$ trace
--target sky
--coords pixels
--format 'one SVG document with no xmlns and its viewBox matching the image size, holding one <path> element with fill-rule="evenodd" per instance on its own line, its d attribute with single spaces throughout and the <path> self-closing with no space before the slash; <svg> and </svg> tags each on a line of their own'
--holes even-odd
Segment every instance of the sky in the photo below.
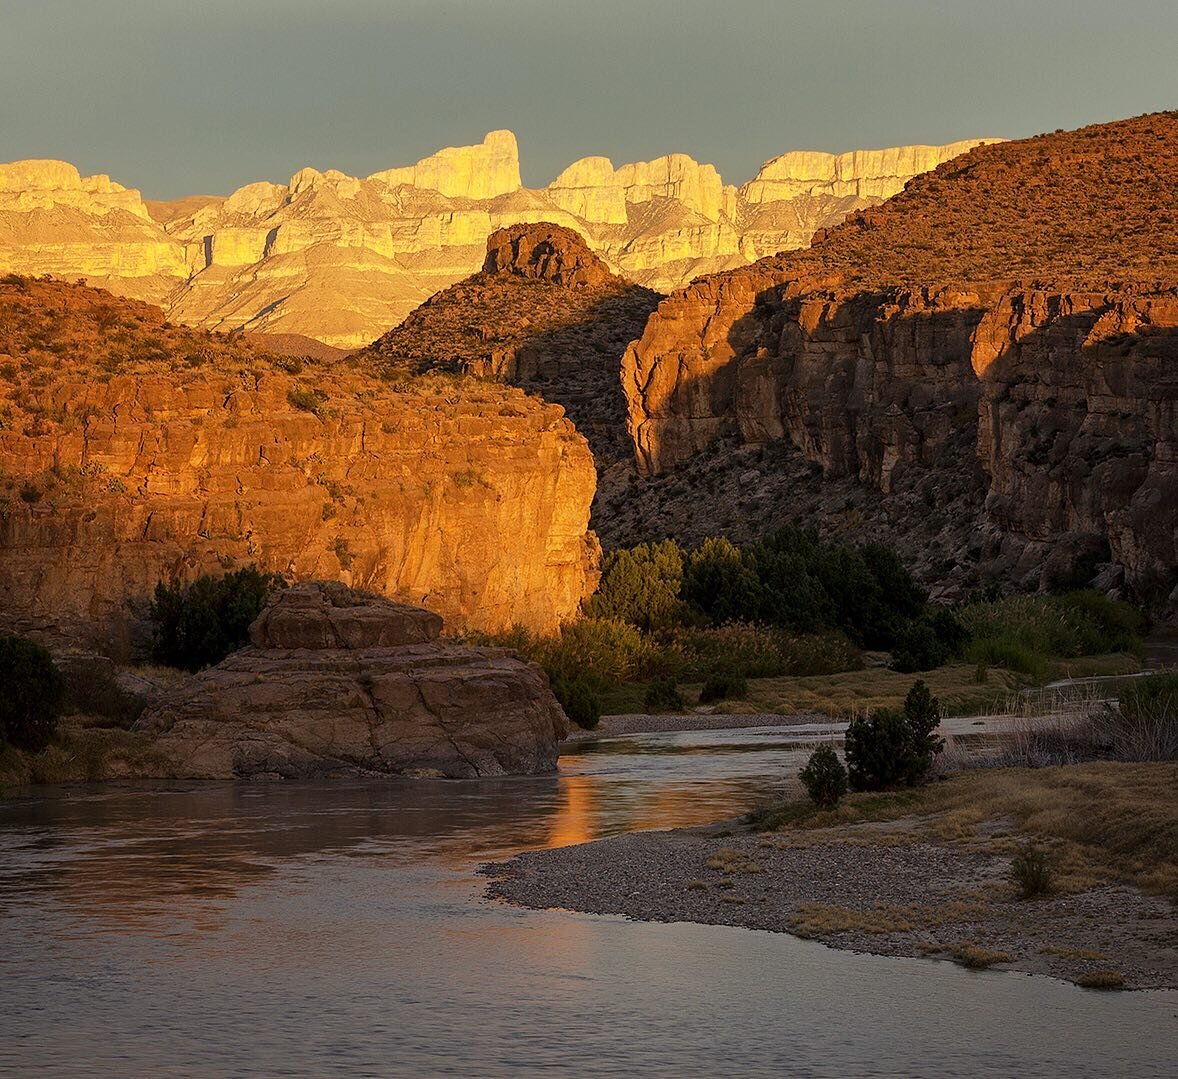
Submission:
<svg viewBox="0 0 1178 1079">
<path fill-rule="evenodd" d="M 845 150 L 986 136 L 1019 137 L 1178 106 L 1178 2 L 1167 0 L 615 0 L 0 0 L 0 161 L 42 156 L 73 161 L 84 173 L 103 172 L 153 198 L 225 193 L 257 179 L 282 182 L 306 165 L 359 175 L 415 161 L 442 146 L 477 143 L 487 130 L 508 127 L 519 136 L 524 184 L 542 187 L 575 158 L 601 153 L 619 164 L 678 151 L 718 166 L 726 182 L 743 183 L 769 158 L 791 149 Z"/>
</svg>

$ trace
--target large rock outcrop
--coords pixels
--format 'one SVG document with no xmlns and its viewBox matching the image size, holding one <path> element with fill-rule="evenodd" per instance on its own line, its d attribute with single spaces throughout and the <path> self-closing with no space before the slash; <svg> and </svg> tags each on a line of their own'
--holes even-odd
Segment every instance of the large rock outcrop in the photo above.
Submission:
<svg viewBox="0 0 1178 1079">
<path fill-rule="evenodd" d="M 724 184 L 716 168 L 679 153 L 617 167 L 604 157 L 583 157 L 542 190 L 521 187 L 517 143 L 510 131 L 496 131 L 474 146 L 444 149 L 414 164 L 358 178 L 333 170 L 301 169 L 285 184 L 249 183 L 227 197 L 200 196 L 147 204 L 104 177 L 83 178 L 64 162 L 22 162 L 0 167 L 0 270 L 81 277 L 123 293 L 163 303 L 172 319 L 208 328 L 309 336 L 345 349 L 364 345 L 397 323 L 427 297 L 480 269 L 487 235 L 509 225 L 549 222 L 578 231 L 613 270 L 639 284 L 665 291 L 703 274 L 744 265 L 760 255 L 805 245 L 815 230 L 840 222 L 848 211 L 877 203 L 912 176 L 974 144 L 864 151 L 837 156 L 808 153 L 775 158 L 743 189 Z"/>
<path fill-rule="evenodd" d="M 250 629 L 251 645 L 196 675 L 192 681 L 148 709 L 135 726 L 154 737 L 153 751 L 169 762 L 168 771 L 180 778 L 276 777 L 298 779 L 351 774 L 400 774 L 463 778 L 553 772 L 559 743 L 568 725 L 542 670 L 507 649 L 469 647 L 438 639 L 442 620 L 432 613 L 352 591 L 337 582 L 310 581 L 280 592 Z"/>
<path fill-rule="evenodd" d="M 589 448 L 560 409 L 505 385 L 430 374 L 389 379 L 361 362 L 342 360 L 305 361 L 267 354 L 243 340 L 168 325 L 159 310 L 81 286 L 24 281 L 0 284 L 0 626 L 75 641 L 126 655 L 143 648 L 145 605 L 158 581 L 184 581 L 250 563 L 297 578 L 333 578 L 436 611 L 449 629 L 502 629 L 519 622 L 545 633 L 571 617 L 596 581 L 596 542 L 587 529 L 595 472 Z"/>
<path fill-rule="evenodd" d="M 371 358 L 390 371 L 415 373 L 441 369 L 511 382 L 561 405 L 590 444 L 599 474 L 631 456 L 625 434 L 626 402 L 618 376 L 620 360 L 628 342 L 638 336 L 659 299 L 658 294 L 614 275 L 577 232 L 546 222 L 505 227 L 489 236 L 483 270 L 434 296 L 357 358 Z"/>
<path fill-rule="evenodd" d="M 974 150 L 912 181 L 901 194 L 817 238 L 814 247 L 696 282 L 666 299 L 625 357 L 623 374 L 638 462 L 648 475 L 677 470 L 718 440 L 735 438 L 751 445 L 786 439 L 829 478 L 854 477 L 886 493 L 923 472 L 935 478 L 954 442 L 970 438 L 985 475 L 985 510 L 945 563 L 981 565 L 1025 585 L 1063 583 L 1104 563 L 1107 582 L 1123 571 L 1132 594 L 1151 602 L 1175 604 L 1175 526 L 1178 375 L 1178 204 L 1178 116 L 1168 113 Z"/>
</svg>

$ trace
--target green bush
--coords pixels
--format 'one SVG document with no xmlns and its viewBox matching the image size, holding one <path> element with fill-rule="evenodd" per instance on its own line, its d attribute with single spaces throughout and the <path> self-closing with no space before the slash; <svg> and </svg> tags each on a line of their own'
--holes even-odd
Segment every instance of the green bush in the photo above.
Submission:
<svg viewBox="0 0 1178 1079">
<path fill-rule="evenodd" d="M 631 549 L 612 551 L 605 559 L 599 591 L 586 603 L 586 614 L 591 618 L 626 622 L 646 631 L 682 624 L 687 609 L 680 597 L 683 575 L 683 553 L 675 541 L 667 540 L 661 543 L 642 544 Z"/>
<path fill-rule="evenodd" d="M 63 696 L 63 681 L 50 653 L 42 646 L 28 639 L 11 636 L 0 639 L 0 744 L 7 743 L 27 752 L 36 752 L 46 748 L 56 732 Z"/>
<path fill-rule="evenodd" d="M 560 677 L 569 680 L 582 679 L 599 689 L 632 679 L 639 675 L 650 657 L 651 646 L 636 627 L 622 621 L 586 618 L 562 627 L 558 636 L 537 641 L 532 656 L 545 667 L 551 677 Z"/>
<path fill-rule="evenodd" d="M 747 680 L 738 672 L 731 670 L 720 670 L 711 673 L 705 681 L 700 693 L 699 702 L 705 704 L 725 700 L 742 700 L 747 694 Z"/>
<path fill-rule="evenodd" d="M 878 708 L 868 716 L 852 718 L 845 736 L 845 752 L 851 788 L 858 791 L 882 790 L 919 784 L 927 778 L 936 755 L 945 745 L 935 733 L 941 714 L 939 702 L 921 680 L 911 686 L 902 711 Z"/>
<path fill-rule="evenodd" d="M 1028 842 L 1021 847 L 1012 859 L 1010 870 L 1010 877 L 1023 898 L 1030 898 L 1048 893 L 1052 888 L 1053 875 L 1047 854 L 1044 850 Z"/>
<path fill-rule="evenodd" d="M 248 642 L 248 626 L 257 618 L 269 597 L 277 589 L 285 587 L 285 582 L 279 574 L 263 573 L 251 566 L 220 577 L 202 576 L 186 588 L 158 584 L 150 610 L 153 627 L 152 657 L 161 664 L 193 671 L 215 664 Z"/>
<path fill-rule="evenodd" d="M 1128 605 L 1091 591 L 1048 596 L 1032 595 L 974 599 L 961 607 L 958 616 L 971 637 L 964 654 L 970 662 L 1014 670 L 1040 680 L 1046 678 L 1051 658 L 1072 658 L 1124 651 L 1141 655 L 1144 624 L 1141 615 Z"/>
<path fill-rule="evenodd" d="M 685 702 L 674 681 L 666 679 L 653 681 L 647 688 L 644 698 L 644 706 L 649 713 L 668 712 L 682 712 L 685 707 Z"/>
<path fill-rule="evenodd" d="M 599 699 L 591 687 L 584 679 L 576 678 L 570 679 L 559 677 L 552 682 L 553 692 L 569 720 L 581 728 L 591 730 L 597 727 L 601 717 L 601 707 Z"/>
<path fill-rule="evenodd" d="M 830 745 L 818 746 L 799 775 L 811 800 L 820 807 L 831 807 L 837 804 L 848 788 L 848 777 L 846 769 Z"/>
</svg>

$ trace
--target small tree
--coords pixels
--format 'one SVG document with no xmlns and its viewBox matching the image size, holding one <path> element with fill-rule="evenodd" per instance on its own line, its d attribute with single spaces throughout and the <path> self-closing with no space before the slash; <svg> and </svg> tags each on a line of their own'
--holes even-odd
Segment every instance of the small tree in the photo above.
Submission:
<svg viewBox="0 0 1178 1079">
<path fill-rule="evenodd" d="M 831 746 L 823 744 L 815 750 L 800 774 L 800 778 L 812 801 L 820 807 L 833 807 L 848 790 L 848 777 L 846 769 Z"/>
<path fill-rule="evenodd" d="M 33 641 L 18 637 L 0 637 L 0 744 L 6 741 L 21 750 L 36 752 L 46 747 L 56 732 L 63 694 L 63 681 L 49 651 Z"/>
<path fill-rule="evenodd" d="M 736 700 L 743 699 L 747 693 L 747 680 L 740 672 L 728 669 L 722 669 L 713 672 L 708 676 L 701 690 L 699 701 L 704 704 L 724 700 Z"/>
<path fill-rule="evenodd" d="M 935 756 L 943 750 L 945 743 L 936 733 L 940 723 L 942 713 L 938 698 L 932 695 L 924 680 L 917 680 L 910 689 L 904 701 L 904 713 L 911 729 L 912 747 L 912 756 L 909 781 L 914 784 L 923 781 L 931 770 Z"/>
<path fill-rule="evenodd" d="M 935 756 L 945 744 L 935 733 L 940 720 L 940 704 L 922 680 L 911 686 L 902 711 L 880 708 L 867 717 L 857 717 L 850 722 L 846 735 L 845 749 L 851 786 L 856 790 L 880 790 L 921 783 L 927 778 Z"/>
</svg>

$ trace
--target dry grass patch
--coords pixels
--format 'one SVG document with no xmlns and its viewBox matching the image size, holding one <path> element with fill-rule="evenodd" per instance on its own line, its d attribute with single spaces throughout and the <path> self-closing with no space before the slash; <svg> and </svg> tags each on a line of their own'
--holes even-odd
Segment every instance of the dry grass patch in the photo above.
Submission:
<svg viewBox="0 0 1178 1079">
<path fill-rule="evenodd" d="M 1108 990 L 1113 989 L 1121 989 L 1124 985 L 1124 975 L 1115 971 L 1105 970 L 1092 972 L 1083 975 L 1076 979 L 1076 984 L 1083 988 Z"/>
<path fill-rule="evenodd" d="M 731 848 L 719 848 L 705 863 L 705 868 L 728 874 L 754 874 L 763 872 L 763 868 L 744 852 Z"/>
<path fill-rule="evenodd" d="M 1110 762 L 1034 769 L 987 769 L 965 773 L 929 786 L 892 793 L 851 795 L 833 810 L 819 811 L 805 803 L 790 803 L 758 815 L 752 823 L 796 835 L 795 829 L 820 829 L 867 822 L 912 820 L 914 828 L 930 836 L 991 853 L 1009 853 L 1016 841 L 1009 835 L 989 839 L 978 826 L 985 822 L 1001 821 L 1006 832 L 1046 843 L 1051 852 L 1056 891 L 1081 892 L 1101 883 L 1118 882 L 1178 900 L 1178 763 L 1127 764 Z"/>
<path fill-rule="evenodd" d="M 829 675 L 771 678 L 749 680 L 747 711 L 785 714 L 811 712 L 832 715 L 869 712 L 877 708 L 900 708 L 914 678 L 879 666 Z M 977 665 L 954 663 L 920 674 L 949 715 L 985 710 L 1025 683 L 1025 679 L 1016 673 L 1000 669 L 991 669 L 984 684 L 976 681 Z"/>
<path fill-rule="evenodd" d="M 949 951 L 952 957 L 964 967 L 974 970 L 983 970 L 998 964 L 1010 963 L 1014 960 L 1008 953 L 990 950 L 972 942 L 964 942 L 952 947 Z"/>
<path fill-rule="evenodd" d="M 864 911 L 825 903 L 800 903 L 789 917 L 790 930 L 800 937 L 815 938 L 842 932 L 863 932 L 871 934 L 903 933 L 913 930 L 913 925 L 909 918 L 908 908 L 888 905 L 880 905 Z"/>
</svg>

